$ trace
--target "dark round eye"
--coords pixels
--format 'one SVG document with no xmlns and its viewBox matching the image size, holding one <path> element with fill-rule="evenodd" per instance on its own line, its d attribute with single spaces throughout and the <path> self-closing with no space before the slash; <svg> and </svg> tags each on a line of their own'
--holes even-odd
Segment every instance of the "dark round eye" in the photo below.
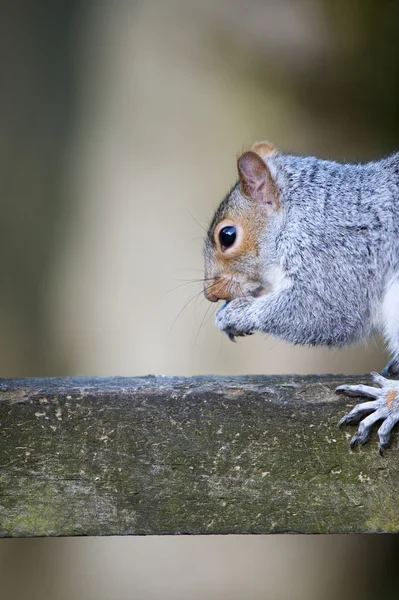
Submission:
<svg viewBox="0 0 399 600">
<path fill-rule="evenodd" d="M 231 247 L 234 243 L 236 239 L 236 228 L 233 226 L 227 226 L 220 230 L 219 235 L 220 242 L 223 248 L 227 248 Z"/>
</svg>

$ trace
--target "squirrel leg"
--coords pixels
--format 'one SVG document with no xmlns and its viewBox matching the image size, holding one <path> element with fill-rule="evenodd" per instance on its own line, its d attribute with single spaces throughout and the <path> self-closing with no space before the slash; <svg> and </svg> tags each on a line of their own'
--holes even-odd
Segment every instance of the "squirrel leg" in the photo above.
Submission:
<svg viewBox="0 0 399 600">
<path fill-rule="evenodd" d="M 382 372 L 382 375 L 390 378 L 399 379 L 399 275 L 388 283 L 382 303 L 382 328 L 389 348 L 392 352 L 393 358 L 386 366 Z"/>
<path fill-rule="evenodd" d="M 395 379 L 399 379 L 399 357 L 396 357 L 391 360 L 385 367 L 381 373 L 383 376 Z"/>
<path fill-rule="evenodd" d="M 356 446 L 365 444 L 369 439 L 372 427 L 377 421 L 383 421 L 378 431 L 379 441 L 379 450 L 381 455 L 386 447 L 387 448 L 392 430 L 399 421 L 399 382 L 389 380 L 377 373 L 371 373 L 373 382 L 380 387 L 361 385 L 343 385 L 338 387 L 335 392 L 353 397 L 362 397 L 373 398 L 373 400 L 358 404 L 346 415 L 339 421 L 339 426 L 350 424 L 356 424 L 360 422 L 357 432 L 350 442 L 351 449 Z"/>
</svg>

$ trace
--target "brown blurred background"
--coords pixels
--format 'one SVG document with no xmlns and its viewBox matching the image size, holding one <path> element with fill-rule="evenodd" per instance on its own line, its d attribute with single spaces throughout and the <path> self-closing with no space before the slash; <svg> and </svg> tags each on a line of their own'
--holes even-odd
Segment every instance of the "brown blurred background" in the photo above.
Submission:
<svg viewBox="0 0 399 600">
<path fill-rule="evenodd" d="M 214 307 L 206 304 L 201 288 L 203 231 L 220 199 L 235 180 L 235 157 L 241 148 L 266 137 L 283 150 L 344 160 L 364 160 L 398 150 L 399 3 L 392 0 L 201 0 L 71 0 L 60 2 L 19 0 L 0 4 L 0 39 L 2 76 L 0 156 L 2 206 L 0 232 L 0 371 L 2 376 L 225 373 L 364 372 L 382 367 L 387 358 L 379 339 L 371 340 L 367 346 L 337 351 L 293 347 L 259 335 L 233 346 L 213 326 Z M 333 537 L 233 537 L 2 541 L 0 545 L 0 584 L 7 598 L 76 599 L 236 599 L 356 598 L 391 597 L 397 583 L 387 575 L 395 553 L 395 538 Z"/>
</svg>

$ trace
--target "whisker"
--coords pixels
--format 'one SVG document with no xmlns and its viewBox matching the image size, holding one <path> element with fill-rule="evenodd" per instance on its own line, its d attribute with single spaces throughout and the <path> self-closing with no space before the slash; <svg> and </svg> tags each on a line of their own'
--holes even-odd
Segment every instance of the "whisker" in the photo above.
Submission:
<svg viewBox="0 0 399 600">
<path fill-rule="evenodd" d="M 213 277 L 207 278 L 203 277 L 205 278 L 191 279 L 179 279 L 176 281 L 199 282 L 200 282 L 212 280 L 214 279 Z"/>
<path fill-rule="evenodd" d="M 200 283 L 204 283 L 202 282 L 212 279 L 210 278 L 206 279 L 202 279 L 192 280 L 185 281 L 185 282 L 166 291 L 165 294 L 166 295 L 176 290 L 189 284 Z M 184 281 L 182 280 L 177 280 L 180 281 Z"/>
<path fill-rule="evenodd" d="M 200 283 L 196 281 L 192 281 L 190 282 L 186 282 L 174 287 L 170 289 L 165 292 L 165 295 L 167 295 L 172 292 L 177 290 L 187 285 L 195 283 Z"/>
<path fill-rule="evenodd" d="M 191 217 L 203 230 L 207 235 L 207 229 L 194 217 L 188 209 L 186 209 L 188 213 Z"/>
<path fill-rule="evenodd" d="M 225 283 L 227 283 L 226 296 L 229 296 L 230 294 L 233 283 L 234 282 L 230 279 Z"/>
<path fill-rule="evenodd" d="M 197 298 L 205 291 L 207 291 L 213 288 L 218 282 L 217 281 L 212 284 L 203 290 L 202 289 L 189 300 L 185 304 L 179 312 L 170 327 L 168 332 L 167 337 L 169 336 L 172 329 L 176 323 L 177 320 L 190 303 Z"/>
<path fill-rule="evenodd" d="M 224 295 L 229 295 L 230 293 L 230 289 L 232 281 L 230 280 L 225 280 L 220 290 L 222 292 L 226 291 L 228 293 Z"/>
<path fill-rule="evenodd" d="M 269 351 L 273 350 L 274 349 L 280 344 L 281 344 L 281 340 L 277 339 L 274 344 L 270 347 Z M 270 334 L 268 334 L 265 339 L 268 340 L 270 338 Z"/>
<path fill-rule="evenodd" d="M 238 287 L 241 294 L 243 298 L 245 298 L 247 303 L 250 304 L 250 303 L 247 296 L 243 291 L 240 283 L 238 281 L 237 283 Z"/>
<path fill-rule="evenodd" d="M 209 303 L 208 307 L 206 310 L 196 334 L 194 341 L 192 345 L 192 349 L 193 349 L 196 343 L 201 329 L 204 323 L 205 319 L 209 312 L 211 307 L 211 304 Z"/>
<path fill-rule="evenodd" d="M 212 313 L 209 313 L 208 317 L 205 322 L 205 323 L 209 322 L 210 319 L 212 315 Z M 211 308 L 211 305 L 209 305 L 208 309 Z"/>
</svg>

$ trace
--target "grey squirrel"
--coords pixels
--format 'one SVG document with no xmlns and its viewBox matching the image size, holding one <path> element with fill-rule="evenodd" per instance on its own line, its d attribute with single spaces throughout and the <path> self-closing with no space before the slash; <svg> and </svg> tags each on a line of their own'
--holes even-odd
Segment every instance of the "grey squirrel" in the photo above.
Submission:
<svg viewBox="0 0 399 600">
<path fill-rule="evenodd" d="M 366 338 L 375 330 L 381 331 L 394 357 L 382 373 L 390 377 L 399 377 L 399 153 L 378 161 L 361 164 L 341 164 L 316 158 L 290 155 L 279 152 L 269 142 L 261 142 L 241 154 L 237 159 L 238 181 L 217 208 L 207 234 L 204 251 L 205 265 L 204 293 L 207 299 L 215 302 L 221 299 L 227 301 L 216 311 L 216 325 L 234 341 L 235 337 L 262 331 L 292 343 L 338 347 Z M 399 383 L 372 372 L 372 379 L 379 387 L 362 385 L 340 386 L 336 392 L 371 399 L 356 406 L 340 421 L 339 425 L 360 423 L 356 434 L 351 441 L 351 447 L 367 443 L 373 423 L 383 420 L 378 432 L 381 453 L 387 447 L 392 429 L 399 420 Z"/>
</svg>

